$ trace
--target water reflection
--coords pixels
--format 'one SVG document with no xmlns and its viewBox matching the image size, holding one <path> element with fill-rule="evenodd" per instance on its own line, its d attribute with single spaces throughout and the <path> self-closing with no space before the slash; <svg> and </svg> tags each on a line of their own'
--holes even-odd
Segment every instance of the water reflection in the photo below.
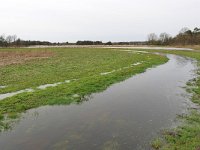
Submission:
<svg viewBox="0 0 200 150">
<path fill-rule="evenodd" d="M 0 134 L 0 144 L 2 149 L 30 149 L 58 149 L 81 150 L 104 150 L 117 149 L 121 150 L 144 149 L 149 149 L 149 141 L 163 128 L 169 127 L 173 125 L 176 114 L 179 114 L 186 110 L 187 104 L 189 105 L 188 96 L 183 87 L 187 81 L 193 78 L 194 74 L 192 71 L 195 67 L 192 60 L 173 55 L 169 55 L 170 61 L 167 63 L 158 67 L 151 69 L 144 73 L 135 76 L 123 82 L 114 85 L 107 89 L 106 91 L 86 97 L 84 101 L 78 105 L 74 104 L 67 106 L 46 106 L 31 110 L 26 113 L 18 124 L 9 132 L 4 132 Z"/>
</svg>

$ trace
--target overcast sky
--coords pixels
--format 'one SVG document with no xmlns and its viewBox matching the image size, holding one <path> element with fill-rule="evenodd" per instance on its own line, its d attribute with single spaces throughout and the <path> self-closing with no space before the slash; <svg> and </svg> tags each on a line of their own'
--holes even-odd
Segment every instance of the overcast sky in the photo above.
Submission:
<svg viewBox="0 0 200 150">
<path fill-rule="evenodd" d="M 1 0 L 0 7 L 0 34 L 15 34 L 23 39 L 38 40 L 61 41 L 59 42 L 68 41 L 73 42 L 79 40 L 125 41 L 146 40 L 148 33 L 154 32 L 158 34 L 164 31 L 174 36 L 183 27 L 188 27 L 192 29 L 197 26 L 200 27 L 200 0 Z"/>
</svg>

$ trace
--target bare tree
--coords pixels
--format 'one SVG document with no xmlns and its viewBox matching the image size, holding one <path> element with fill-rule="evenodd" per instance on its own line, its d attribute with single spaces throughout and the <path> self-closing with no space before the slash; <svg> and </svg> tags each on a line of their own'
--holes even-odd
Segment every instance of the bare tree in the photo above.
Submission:
<svg viewBox="0 0 200 150">
<path fill-rule="evenodd" d="M 16 42 L 17 38 L 17 35 L 12 35 L 13 42 Z"/>
<path fill-rule="evenodd" d="M 170 35 L 164 32 L 165 33 L 161 33 L 159 39 L 162 45 L 163 44 L 168 44 L 169 41 L 171 37 Z"/>
<path fill-rule="evenodd" d="M 0 47 L 3 47 L 5 44 L 5 35 L 3 34 L 4 35 L 0 35 Z"/>
<path fill-rule="evenodd" d="M 184 34 L 190 30 L 189 28 L 186 27 L 182 28 L 179 32 L 179 34 Z"/>
<path fill-rule="evenodd" d="M 0 37 L 0 42 L 4 42 L 5 41 L 5 37 L 6 36 L 2 35 Z"/>
<path fill-rule="evenodd" d="M 158 38 L 158 36 L 154 33 L 150 33 L 148 36 L 148 42 L 151 44 L 155 44 L 157 42 Z"/>
<path fill-rule="evenodd" d="M 6 38 L 6 42 L 9 44 L 11 44 L 13 41 L 13 37 L 10 35 L 9 34 Z"/>
<path fill-rule="evenodd" d="M 154 33 L 150 33 L 148 36 L 148 41 L 156 41 L 158 38 L 156 34 Z"/>
</svg>

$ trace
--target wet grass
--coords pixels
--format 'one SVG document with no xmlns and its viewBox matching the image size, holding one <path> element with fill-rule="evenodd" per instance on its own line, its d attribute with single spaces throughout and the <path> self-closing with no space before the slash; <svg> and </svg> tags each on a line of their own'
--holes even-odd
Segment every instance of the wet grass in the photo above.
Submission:
<svg viewBox="0 0 200 150">
<path fill-rule="evenodd" d="M 4 116 L 0 114 L 0 121 L 4 119 Z"/>
<path fill-rule="evenodd" d="M 18 118 L 19 120 L 19 116 L 18 113 L 9 113 L 6 115 L 2 115 L 1 113 L 0 118 L 0 132 L 7 130 L 12 129 L 12 123 L 14 123 Z"/>
<path fill-rule="evenodd" d="M 155 140 L 151 142 L 152 149 L 153 148 L 157 150 L 159 150 L 162 146 L 163 144 L 162 139 L 158 138 L 155 139 Z"/>
<path fill-rule="evenodd" d="M 46 59 L 32 59 L 19 64 L 13 64 L 4 66 L 0 68 L 0 86 L 7 86 L 4 88 L 0 88 L 0 94 L 31 88 L 35 89 L 35 92 L 30 92 L 22 93 L 12 97 L 0 101 L 0 115 L 6 115 L 11 118 L 18 117 L 12 114 L 23 112 L 29 109 L 47 105 L 60 105 L 74 103 L 80 103 L 85 100 L 84 97 L 92 93 L 102 91 L 114 83 L 122 81 L 136 74 L 144 72 L 148 68 L 164 63 L 168 60 L 166 57 L 150 54 L 140 54 L 124 52 L 118 50 L 106 49 L 73 48 L 50 48 L 46 49 L 31 49 L 31 51 L 47 51 L 54 54 L 53 56 Z M 64 83 L 54 87 L 49 87 L 43 90 L 37 89 L 36 87 L 46 84 L 50 84 L 59 82 L 63 82 L 66 80 L 71 80 L 74 79 L 78 79 L 79 80 L 74 80 L 69 83 Z M 16 53 L 16 51 L 23 52 L 30 51 L 30 49 L 0 49 L 0 51 L 7 51 Z M 110 74 L 102 75 L 100 74 L 104 72 L 109 72 L 113 70 L 118 70 Z M 131 65 L 142 61 L 142 64 L 135 66 Z"/>
<path fill-rule="evenodd" d="M 178 150 L 198 150 L 200 147 L 200 113 L 197 111 L 192 110 L 190 114 L 182 117 L 183 122 L 184 121 L 183 125 L 179 127 L 174 130 L 166 131 L 164 132 L 164 136 L 166 140 L 166 143 L 162 149 L 167 150 L 177 149 Z"/>
<path fill-rule="evenodd" d="M 86 49 L 77 48 L 73 49 L 67 48 L 51 48 L 47 49 L 0 49 L 0 52 L 4 52 L 7 51 L 15 53 L 18 51 L 22 53 L 30 51 L 33 53 L 35 51 L 45 51 L 49 53 L 53 53 L 54 55 L 46 59 L 36 59 L 27 61 L 21 64 L 15 64 L 3 67 L 0 67 L 0 86 L 8 86 L 5 88 L 0 88 L 0 93 L 6 93 L 33 87 L 37 87 L 37 86 L 51 83 L 62 82 L 66 80 L 75 79 L 91 76 L 99 74 L 103 72 L 108 72 L 120 68 L 125 67 L 131 64 L 136 63 L 142 60 L 148 60 L 148 58 L 143 55 L 133 55 L 123 52 L 105 49 Z"/>
<path fill-rule="evenodd" d="M 190 113 L 181 117 L 179 117 L 183 123 L 179 126 L 177 128 L 168 130 L 163 133 L 163 136 L 166 142 L 162 142 L 162 146 L 158 147 L 157 146 L 155 147 L 152 145 L 155 149 L 172 150 L 199 150 L 200 148 L 200 112 L 198 108 L 196 109 L 191 109 Z M 200 104 L 200 76 L 196 77 L 198 78 L 192 80 L 188 82 L 187 87 L 187 91 L 193 94 L 192 98 L 191 100 L 199 106 Z M 200 51 L 199 53 L 200 48 L 196 46 L 196 51 L 164 51 L 154 50 L 154 52 L 159 52 L 178 55 L 192 58 L 197 60 L 198 66 L 197 70 L 197 74 L 199 75 L 200 69 Z M 154 142 L 157 143 L 156 139 Z"/>
<path fill-rule="evenodd" d="M 7 116 L 8 118 L 12 119 L 16 119 L 20 116 L 17 115 L 19 114 L 17 113 L 11 112 L 13 113 L 8 113 Z"/>
</svg>

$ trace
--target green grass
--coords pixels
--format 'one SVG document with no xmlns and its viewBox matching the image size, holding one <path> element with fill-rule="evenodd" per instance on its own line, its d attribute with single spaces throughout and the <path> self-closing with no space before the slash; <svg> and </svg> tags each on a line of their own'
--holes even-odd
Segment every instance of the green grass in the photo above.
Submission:
<svg viewBox="0 0 200 150">
<path fill-rule="evenodd" d="M 200 114 L 198 111 L 194 111 L 193 109 L 189 115 L 185 116 L 182 118 L 184 122 L 182 126 L 180 126 L 174 130 L 164 132 L 164 136 L 166 140 L 166 145 L 161 149 L 168 150 L 198 150 L 200 147 Z"/>
<path fill-rule="evenodd" d="M 4 119 L 4 116 L 0 114 L 0 121 Z"/>
<path fill-rule="evenodd" d="M 144 55 L 133 55 L 126 53 L 128 52 L 123 52 L 105 49 L 82 49 L 78 48 L 74 49 L 64 48 L 50 48 L 46 50 L 54 52 L 54 56 L 47 59 L 37 59 L 29 61 L 23 64 L 17 65 L 11 65 L 4 67 L 0 67 L 0 85 L 9 86 L 6 88 L 0 89 L 0 93 L 6 93 L 24 89 L 32 87 L 36 87 L 40 85 L 52 83 L 60 82 L 64 81 L 68 79 L 77 79 L 97 75 L 102 72 L 106 72 L 123 67 L 142 60 L 152 62 Z M 0 51 L 30 51 L 30 49 L 0 49 Z M 38 51 L 45 50 L 47 49 L 31 49 L 31 51 Z M 155 55 L 153 58 L 157 59 Z"/>
<path fill-rule="evenodd" d="M 135 74 L 143 72 L 150 67 L 164 63 L 168 60 L 164 57 L 151 54 L 131 54 L 127 52 L 122 52 L 118 50 L 102 49 L 93 49 L 83 48 L 85 49 L 76 48 L 72 49 L 68 48 L 52 48 L 48 49 L 0 49 L 0 51 L 33 51 L 48 50 L 54 52 L 54 56 L 47 59 L 38 59 L 27 61 L 26 63 L 6 66 L 0 68 L 0 85 L 9 86 L 4 89 L 0 89 L 1 94 L 29 88 L 35 88 L 40 85 L 59 82 L 72 79 L 78 79 L 78 80 L 63 84 L 56 87 L 51 87 L 44 90 L 37 90 L 32 93 L 23 93 L 13 97 L 0 101 L 0 130 L 10 129 L 8 122 L 4 122 L 5 117 L 13 119 L 17 118 L 19 113 L 27 110 L 33 108 L 46 105 L 57 105 L 68 104 L 76 102 L 81 102 L 84 100 L 84 96 L 96 92 L 102 91 L 114 83 L 122 81 L 130 77 Z M 200 114 L 194 110 L 188 115 L 183 117 L 184 123 L 177 128 L 164 133 L 165 143 L 160 139 L 154 140 L 151 144 L 155 149 L 178 150 L 197 150 L 200 146 Z M 193 94 L 192 101 L 200 105 L 200 78 L 197 78 L 192 85 L 196 87 L 190 90 Z M 161 51 L 164 53 L 169 53 L 194 58 L 200 63 L 200 52 L 172 51 Z M 129 66 L 134 63 L 141 62 L 139 61 L 144 61 L 144 63 L 140 65 L 114 72 L 105 76 L 101 76 L 100 73 L 107 72 Z"/>
<path fill-rule="evenodd" d="M 18 118 L 18 114 L 16 113 L 8 113 L 7 117 L 11 119 L 17 119 Z"/>
<path fill-rule="evenodd" d="M 181 120 L 183 121 L 182 125 L 179 126 L 175 129 L 171 129 L 168 131 L 164 132 L 164 136 L 165 142 L 159 149 L 168 150 L 199 150 L 200 148 L 200 114 L 199 110 L 192 110 L 190 111 L 192 112 L 187 115 L 182 117 Z M 193 94 L 193 96 L 191 100 L 198 105 L 200 105 L 200 77 L 197 77 L 197 78 L 193 80 L 187 84 L 189 90 L 187 90 Z M 155 52 L 159 52 L 178 55 L 192 58 L 197 60 L 198 66 L 197 71 L 199 75 L 200 69 L 200 52 L 198 51 L 166 51 L 152 50 Z"/>
<path fill-rule="evenodd" d="M 95 92 L 101 92 L 114 83 L 122 81 L 130 77 L 135 74 L 144 72 L 147 68 L 164 63 L 168 60 L 166 57 L 150 54 L 133 54 L 126 52 L 122 52 L 118 50 L 104 49 L 80 48 L 49 48 L 47 49 L 0 49 L 0 51 L 9 51 L 14 52 L 19 51 L 35 51 L 46 50 L 51 51 L 55 54 L 51 57 L 46 59 L 37 59 L 26 61 L 25 63 L 5 66 L 0 68 L 0 85 L 8 86 L 6 88 L 0 89 L 1 94 L 20 90 L 28 88 L 36 88 L 34 92 L 18 94 L 18 95 L 0 101 L 0 114 L 20 113 L 29 109 L 47 105 L 54 105 L 69 104 L 75 102 L 81 102 L 85 96 Z M 36 89 L 40 85 L 61 82 L 72 79 L 78 79 L 71 82 L 62 84 L 55 87 L 50 87 L 44 90 Z M 135 66 L 130 68 L 131 64 L 132 64 L 143 61 L 142 65 Z M 111 70 L 117 70 L 110 74 L 102 76 L 100 73 L 113 71 Z M 118 70 L 123 67 L 130 67 L 125 69 Z"/>
<path fill-rule="evenodd" d="M 163 144 L 162 140 L 159 138 L 158 138 L 153 141 L 151 143 L 152 148 L 156 149 L 157 150 L 161 148 Z"/>
</svg>

